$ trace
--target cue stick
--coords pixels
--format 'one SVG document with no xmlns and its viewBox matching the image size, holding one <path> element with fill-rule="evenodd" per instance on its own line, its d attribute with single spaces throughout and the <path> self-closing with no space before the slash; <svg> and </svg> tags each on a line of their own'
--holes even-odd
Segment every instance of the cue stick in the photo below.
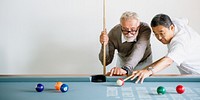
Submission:
<svg viewBox="0 0 200 100">
<path fill-rule="evenodd" d="M 103 43 L 103 73 L 105 76 L 106 72 L 106 45 L 107 44 Z M 103 0 L 103 30 L 105 33 L 106 29 L 106 20 L 105 15 L 106 17 L 105 13 L 106 15 L 106 0 Z"/>
<path fill-rule="evenodd" d="M 133 74 L 124 79 L 124 82 L 134 76 Z"/>
</svg>

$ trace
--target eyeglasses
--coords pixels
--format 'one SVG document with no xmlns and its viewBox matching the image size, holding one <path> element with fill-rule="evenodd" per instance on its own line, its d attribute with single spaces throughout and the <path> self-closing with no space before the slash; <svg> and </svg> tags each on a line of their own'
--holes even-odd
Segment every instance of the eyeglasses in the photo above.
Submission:
<svg viewBox="0 0 200 100">
<path fill-rule="evenodd" d="M 128 29 L 124 29 L 121 25 L 121 30 L 124 34 L 125 35 L 129 34 L 129 33 L 133 35 L 135 34 L 133 33 L 136 33 L 139 29 L 139 27 L 136 28 L 136 30 L 132 28 L 130 30 Z"/>
</svg>

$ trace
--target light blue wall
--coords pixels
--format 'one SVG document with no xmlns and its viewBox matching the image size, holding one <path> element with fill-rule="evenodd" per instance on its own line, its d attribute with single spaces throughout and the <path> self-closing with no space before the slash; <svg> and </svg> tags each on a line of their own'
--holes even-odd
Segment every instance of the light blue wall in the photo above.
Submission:
<svg viewBox="0 0 200 100">
<path fill-rule="evenodd" d="M 102 27 L 103 14 L 102 12 L 103 0 L 0 0 L 0 74 L 66 74 L 93 74 L 102 73 L 102 66 L 98 59 L 98 55 L 100 47 L 99 37 Z M 188 17 L 191 26 L 200 33 L 200 26 L 199 22 L 200 10 L 200 0 L 106 0 L 106 26 L 108 31 L 115 25 L 119 23 L 119 18 L 123 12 L 129 10 L 137 12 L 143 21 L 150 23 L 152 17 L 158 13 L 165 13 L 173 17 Z M 151 40 L 154 60 L 158 59 L 166 54 L 167 49 L 152 35 Z M 161 72 L 162 73 L 178 73 L 176 67 L 171 67 Z M 116 64 L 116 57 L 112 64 L 108 66 L 107 71 Z"/>
</svg>

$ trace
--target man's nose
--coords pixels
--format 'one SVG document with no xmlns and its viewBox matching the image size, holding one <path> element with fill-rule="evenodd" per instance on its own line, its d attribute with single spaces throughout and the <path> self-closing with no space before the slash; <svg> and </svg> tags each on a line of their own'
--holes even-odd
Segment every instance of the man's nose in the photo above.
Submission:
<svg viewBox="0 0 200 100">
<path fill-rule="evenodd" d="M 161 40 L 162 38 L 163 37 L 159 35 L 158 39 Z"/>
</svg>

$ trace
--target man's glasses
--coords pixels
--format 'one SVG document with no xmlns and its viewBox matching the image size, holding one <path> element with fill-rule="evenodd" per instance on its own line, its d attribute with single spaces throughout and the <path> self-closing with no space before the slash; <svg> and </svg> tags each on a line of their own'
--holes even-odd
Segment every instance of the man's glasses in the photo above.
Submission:
<svg viewBox="0 0 200 100">
<path fill-rule="evenodd" d="M 125 35 L 129 34 L 129 33 L 133 35 L 139 30 L 139 27 L 138 27 L 135 29 L 131 28 L 130 30 L 126 29 L 125 30 L 122 26 L 121 29 L 121 30 L 124 34 Z"/>
</svg>

